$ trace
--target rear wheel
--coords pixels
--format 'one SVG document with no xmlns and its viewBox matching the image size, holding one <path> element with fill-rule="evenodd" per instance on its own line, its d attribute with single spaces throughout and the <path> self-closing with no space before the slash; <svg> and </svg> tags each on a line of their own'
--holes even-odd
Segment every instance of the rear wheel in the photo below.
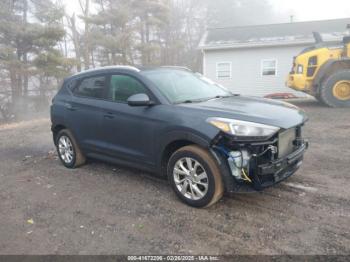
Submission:
<svg viewBox="0 0 350 262">
<path fill-rule="evenodd" d="M 168 169 L 167 171 L 169 180 L 175 192 L 180 199 L 187 204 L 194 207 L 207 207 L 212 205 L 222 198 L 224 189 L 220 171 L 214 159 L 208 151 L 197 146 L 186 146 L 175 152 L 171 157 L 168 164 Z"/>
<path fill-rule="evenodd" d="M 344 70 L 335 73 L 330 76 L 323 84 L 320 91 L 320 98 L 322 102 L 331 107 L 350 107 L 350 70 Z"/>
<path fill-rule="evenodd" d="M 64 129 L 59 132 L 56 137 L 56 146 L 58 155 L 60 159 L 64 166 L 68 168 L 75 168 L 82 165 L 86 162 L 86 159 L 82 153 L 74 137 L 70 131 L 66 129 Z"/>
</svg>

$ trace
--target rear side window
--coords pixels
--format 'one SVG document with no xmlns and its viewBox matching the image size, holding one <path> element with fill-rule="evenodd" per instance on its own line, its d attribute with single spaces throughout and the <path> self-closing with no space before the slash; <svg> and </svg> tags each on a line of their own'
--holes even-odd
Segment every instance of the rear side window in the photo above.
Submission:
<svg viewBox="0 0 350 262">
<path fill-rule="evenodd" d="M 144 88 L 143 84 L 134 78 L 126 75 L 112 75 L 110 79 L 109 99 L 115 102 L 119 102 L 126 103 L 128 98 L 134 94 L 147 93 L 146 89 Z"/>
<path fill-rule="evenodd" d="M 102 77 L 96 77 L 86 78 L 81 81 L 79 85 L 75 88 L 74 87 L 73 93 L 78 96 L 80 96 L 92 98 L 103 99 L 105 96 L 106 80 L 104 76 Z"/>
<path fill-rule="evenodd" d="M 70 89 L 72 92 L 76 86 L 78 82 L 79 81 L 75 79 L 70 81 L 66 84 L 66 88 Z"/>
</svg>

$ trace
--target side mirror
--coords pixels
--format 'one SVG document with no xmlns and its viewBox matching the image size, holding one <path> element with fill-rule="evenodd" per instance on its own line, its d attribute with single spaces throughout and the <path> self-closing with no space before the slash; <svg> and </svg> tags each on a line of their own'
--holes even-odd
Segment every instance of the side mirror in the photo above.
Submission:
<svg viewBox="0 0 350 262">
<path fill-rule="evenodd" d="M 141 94 L 136 94 L 129 97 L 127 101 L 129 106 L 149 106 L 154 105 L 154 102 L 150 100 L 150 99 L 148 95 L 143 93 L 139 93 Z"/>
</svg>

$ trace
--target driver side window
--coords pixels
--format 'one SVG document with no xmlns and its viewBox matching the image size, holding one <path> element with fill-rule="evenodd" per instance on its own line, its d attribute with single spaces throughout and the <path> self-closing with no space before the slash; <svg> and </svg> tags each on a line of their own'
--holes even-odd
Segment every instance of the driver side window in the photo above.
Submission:
<svg viewBox="0 0 350 262">
<path fill-rule="evenodd" d="M 127 99 L 134 94 L 145 93 L 147 94 L 147 91 L 141 83 L 137 80 L 132 77 L 125 75 L 112 75 L 110 79 L 110 83 L 109 94 L 108 96 L 110 101 L 116 102 L 127 103 Z"/>
</svg>

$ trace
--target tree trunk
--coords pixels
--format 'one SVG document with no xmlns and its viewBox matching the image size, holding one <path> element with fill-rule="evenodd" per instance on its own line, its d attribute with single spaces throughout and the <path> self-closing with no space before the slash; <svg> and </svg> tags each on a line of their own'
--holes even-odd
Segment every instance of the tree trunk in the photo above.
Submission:
<svg viewBox="0 0 350 262">
<path fill-rule="evenodd" d="M 27 51 L 24 51 L 23 54 L 23 92 L 23 96 L 26 97 L 28 96 L 29 78 L 28 73 L 28 55 Z M 27 26 L 27 22 L 28 4 L 28 0 L 24 0 L 23 13 L 23 23 L 25 27 Z"/>
<path fill-rule="evenodd" d="M 95 64 L 95 59 L 93 50 L 91 50 L 91 59 L 92 67 L 95 68 L 96 67 Z"/>
<path fill-rule="evenodd" d="M 85 40 L 84 47 L 84 64 L 85 70 L 89 69 L 90 67 L 90 45 L 89 26 L 89 22 L 85 19 L 89 17 L 90 1 L 91 0 L 85 0 L 85 7 L 83 11 L 85 20 L 84 22 L 85 24 L 85 31 L 84 42 Z"/>
<path fill-rule="evenodd" d="M 11 90 L 11 102 L 12 104 L 16 104 L 18 99 L 17 84 L 17 79 L 16 68 L 15 70 L 14 66 L 10 66 L 9 70 L 10 74 Z"/>
<path fill-rule="evenodd" d="M 141 61 L 143 65 L 146 65 L 146 59 L 145 48 L 146 44 L 145 37 L 144 20 L 142 16 L 140 18 L 140 28 L 141 44 Z"/>
<path fill-rule="evenodd" d="M 16 80 L 17 86 L 17 98 L 19 99 L 21 98 L 23 93 L 22 88 L 23 80 L 22 76 L 23 72 L 23 66 L 21 62 L 22 54 L 20 50 L 19 43 L 17 43 L 18 48 L 17 49 L 17 62 L 21 64 L 16 68 L 16 76 L 17 82 Z"/>
<path fill-rule="evenodd" d="M 27 98 L 28 96 L 29 83 L 28 68 L 28 54 L 26 53 L 24 53 L 23 58 L 24 69 L 23 74 L 23 97 Z"/>
<path fill-rule="evenodd" d="M 146 60 L 147 64 L 150 64 L 151 62 L 151 58 L 149 46 L 150 42 L 150 28 L 148 20 L 148 15 L 146 18 L 145 24 L 146 44 L 146 51 L 145 56 L 146 54 Z"/>
<path fill-rule="evenodd" d="M 113 64 L 111 65 L 117 65 L 117 60 L 116 53 L 114 52 L 111 53 L 112 58 L 112 62 Z"/>
<path fill-rule="evenodd" d="M 77 62 L 77 71 L 80 72 L 81 72 L 82 69 L 81 64 L 81 56 L 79 38 L 79 34 L 76 27 L 76 23 L 75 14 L 73 14 L 72 17 L 69 18 L 69 23 L 71 28 L 72 34 L 72 39 L 74 47 L 76 60 Z"/>
</svg>

